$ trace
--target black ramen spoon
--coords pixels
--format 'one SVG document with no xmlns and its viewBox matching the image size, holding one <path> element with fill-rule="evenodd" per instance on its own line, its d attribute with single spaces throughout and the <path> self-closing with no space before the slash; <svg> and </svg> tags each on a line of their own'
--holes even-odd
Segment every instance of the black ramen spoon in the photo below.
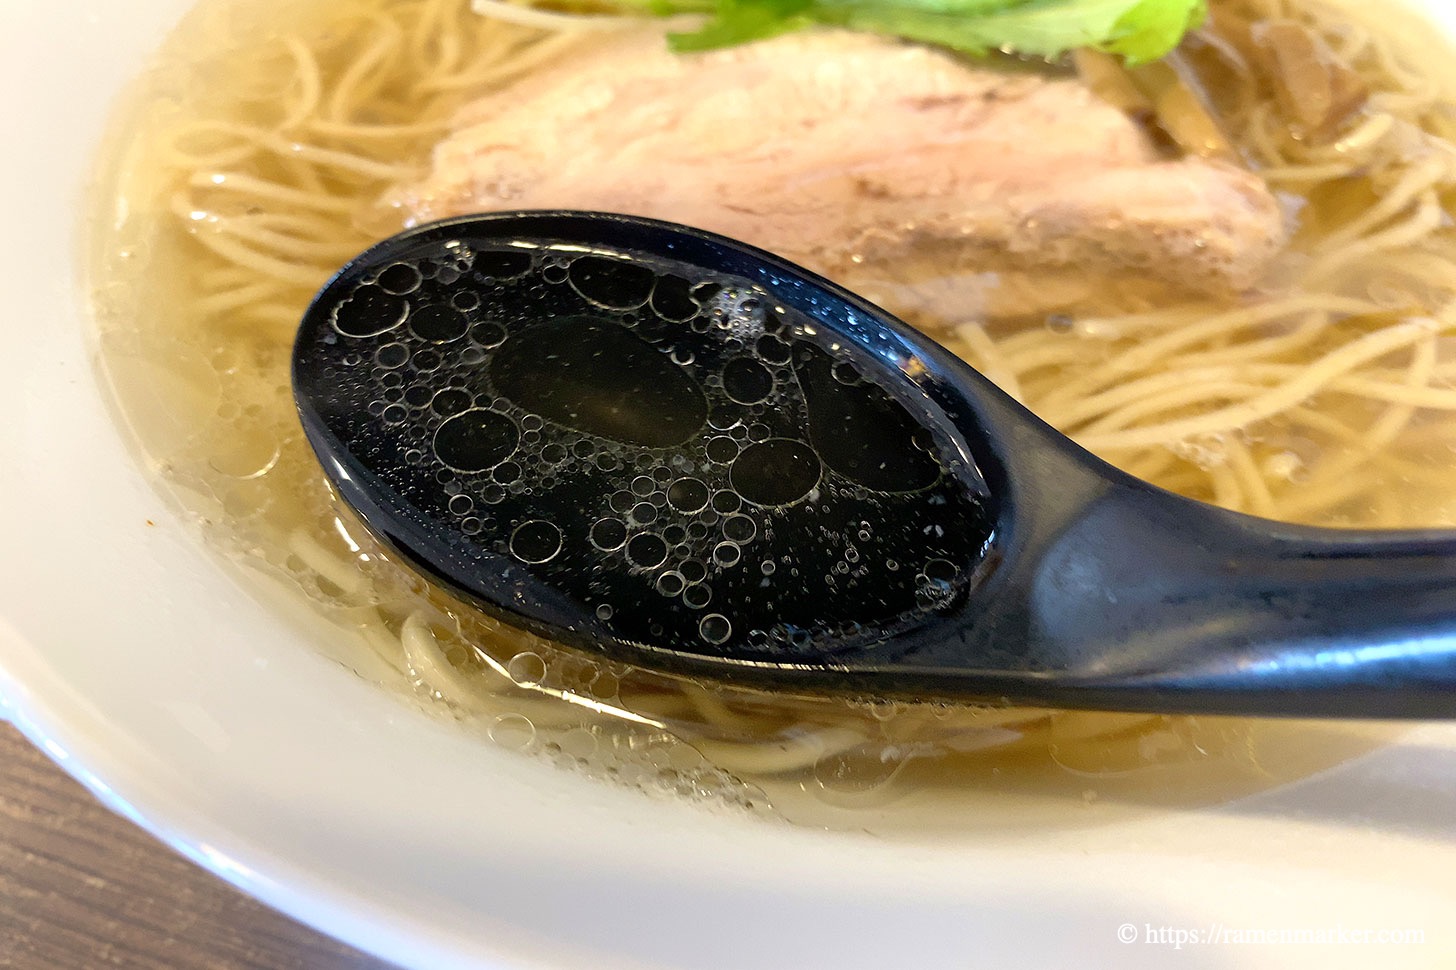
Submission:
<svg viewBox="0 0 1456 970">
<path fill-rule="evenodd" d="M 785 692 L 913 697 L 1124 710 L 1379 717 L 1456 716 L 1456 537 L 1449 533 L 1328 531 L 1260 520 L 1178 497 L 1113 469 L 1051 429 L 942 347 L 860 298 L 770 254 L 714 234 L 649 220 L 594 213 L 522 212 L 470 217 L 423 226 L 377 244 L 351 262 L 319 293 L 302 322 L 293 357 L 294 392 L 305 432 L 339 494 L 387 546 L 434 581 L 519 627 L 632 665 Z"/>
</svg>

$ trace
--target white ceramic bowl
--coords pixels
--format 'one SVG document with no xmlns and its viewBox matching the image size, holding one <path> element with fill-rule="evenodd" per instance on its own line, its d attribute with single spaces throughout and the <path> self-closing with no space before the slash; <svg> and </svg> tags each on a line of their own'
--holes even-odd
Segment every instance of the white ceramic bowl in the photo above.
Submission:
<svg viewBox="0 0 1456 970">
<path fill-rule="evenodd" d="M 1310 957 L 1323 966 L 1449 966 L 1456 957 L 1456 727 L 1419 725 L 1399 742 L 1325 774 L 1212 810 L 1149 812 L 1114 823 L 983 831 L 972 818 L 934 837 L 886 840 L 729 818 L 607 787 L 506 753 L 422 716 L 319 656 L 302 627 L 257 604 L 205 551 L 149 487 L 124 446 L 95 379 L 77 276 L 82 191 L 110 100 L 188 1 L 0 0 L 0 90 L 7 92 L 8 144 L 1 156 L 9 220 L 0 243 L 4 287 L 0 376 L 0 695 L 9 717 L 104 800 L 228 880 L 292 915 L 375 953 L 414 967 L 935 968 L 1008 965 L 1275 966 Z M 1145 942 L 1163 926 L 1175 929 L 1421 929 L 1422 945 L 1202 946 Z M 1446 0 L 1429 1 L 1455 23 Z"/>
</svg>

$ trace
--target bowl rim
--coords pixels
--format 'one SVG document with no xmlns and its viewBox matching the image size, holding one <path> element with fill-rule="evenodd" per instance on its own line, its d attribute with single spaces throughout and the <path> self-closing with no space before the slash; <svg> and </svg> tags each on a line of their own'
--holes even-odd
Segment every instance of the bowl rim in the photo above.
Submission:
<svg viewBox="0 0 1456 970">
<path fill-rule="evenodd" d="M 77 226 L 54 218 L 57 200 L 78 212 L 93 147 L 115 91 L 189 0 L 154 0 L 120 9 L 97 0 L 53 7 L 6 0 L 0 11 L 13 27 L 0 42 L 0 82 L 36 94 L 16 105 L 34 147 L 2 162 L 23 191 L 0 262 L 20 280 L 12 317 L 52 321 L 25 336 L 32 353 L 0 356 L 0 453 L 15 458 L 0 485 L 0 711 L 104 802 L 195 861 L 272 906 L 387 960 L 426 967 L 741 966 L 771 951 L 780 965 L 882 966 L 887 961 L 956 965 L 968 954 L 1052 965 L 1074 953 L 1115 957 L 1125 966 L 1164 966 L 1160 947 L 1126 948 L 1112 934 L 1122 923 L 1288 920 L 1423 920 L 1434 930 L 1456 899 L 1448 874 L 1456 853 L 1453 823 L 1374 806 L 1375 824 L 1355 823 L 1350 797 L 1420 793 L 1427 812 L 1456 804 L 1455 725 L 1416 726 L 1402 744 L 1248 804 L 1050 832 L 881 839 L 762 823 L 616 789 L 483 745 L 348 675 L 308 646 L 306 631 L 265 608 L 193 539 L 193 526 L 153 491 L 121 440 L 96 379 L 86 309 L 73 278 Z M 1250 861 L 1244 846 L 1272 838 L 1282 847 Z M 1394 866 L 1400 873 L 1395 891 L 1371 875 Z M 910 899 L 864 887 L 914 886 Z M 1083 934 L 1075 952 L 1051 926 Z M 1327 860 L 1331 835 L 1341 837 L 1339 859 Z"/>
</svg>

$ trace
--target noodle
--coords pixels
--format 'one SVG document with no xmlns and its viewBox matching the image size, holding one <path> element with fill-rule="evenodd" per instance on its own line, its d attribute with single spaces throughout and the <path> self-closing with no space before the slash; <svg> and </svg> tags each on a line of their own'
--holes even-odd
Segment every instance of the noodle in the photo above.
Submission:
<svg viewBox="0 0 1456 970">
<path fill-rule="evenodd" d="M 882 804 L 925 764 L 993 765 L 1006 758 L 1047 758 L 1069 771 L 1100 776 L 1109 751 L 1159 748 L 1161 761 L 1247 756 L 1253 735 L 1206 720 L 774 697 L 696 685 L 580 656 L 463 608 L 393 564 L 330 495 L 292 417 L 286 370 L 292 333 L 307 301 L 341 263 L 379 237 L 402 228 L 408 215 L 378 201 L 412 177 L 462 106 L 543 64 L 574 55 L 622 20 L 568 16 L 490 0 L 436 0 L 353 0 L 313 30 L 306 21 L 231 52 L 246 87 L 193 84 L 190 60 L 133 136 L 152 172 L 119 190 L 137 215 L 105 243 L 101 278 L 136 278 L 138 258 L 185 288 L 174 319 L 144 333 L 136 320 L 155 317 L 143 282 L 129 305 L 107 284 L 109 335 L 160 360 L 199 360 L 204 367 L 179 370 L 178 413 L 198 415 L 192 437 L 156 456 L 186 503 L 228 524 L 208 531 L 223 547 L 296 585 L 362 640 L 360 673 L 393 678 L 557 762 L 668 791 L 707 791 L 735 806 L 762 803 L 762 787 L 822 788 L 835 804 Z M 1298 137 L 1270 98 L 1220 117 L 1237 149 L 1277 187 L 1302 193 L 1310 227 L 1259 292 L 1226 304 L 1191 298 L 1152 306 L 1111 293 L 1067 309 L 1062 320 L 991 319 L 919 321 L 1013 396 L 1101 456 L 1168 489 L 1260 515 L 1319 523 L 1433 525 L 1456 522 L 1448 495 L 1456 419 L 1456 361 L 1441 358 L 1439 341 L 1456 332 L 1456 307 L 1431 305 L 1456 282 L 1456 244 L 1441 196 L 1456 186 L 1456 157 L 1437 87 L 1380 37 L 1315 5 L 1262 0 L 1214 0 L 1215 11 L 1249 19 L 1289 15 L 1319 33 L 1373 91 L 1367 111 L 1327 145 Z M 1319 191 L 1356 186 L 1377 200 L 1350 218 L 1319 208 Z M 1253 71 L 1232 40 L 1214 35 L 1209 42 L 1244 76 Z M 216 460 L 246 439 L 271 460 Z"/>
</svg>

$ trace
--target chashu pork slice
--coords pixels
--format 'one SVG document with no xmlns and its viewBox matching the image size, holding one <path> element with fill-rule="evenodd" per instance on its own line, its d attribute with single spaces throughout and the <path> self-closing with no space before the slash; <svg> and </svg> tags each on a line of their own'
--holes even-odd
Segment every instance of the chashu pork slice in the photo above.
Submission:
<svg viewBox="0 0 1456 970">
<path fill-rule="evenodd" d="M 1281 209 L 1263 181 L 1249 171 L 1201 159 L 1167 159 L 1140 125 L 1072 79 L 979 66 L 929 48 L 845 32 L 805 32 L 727 50 L 681 56 L 666 50 L 660 34 L 636 29 L 597 36 L 552 64 L 470 103 L 434 154 L 427 175 L 390 195 L 416 222 L 479 211 L 525 208 L 568 208 L 613 211 L 680 222 L 740 238 L 850 285 L 867 266 L 880 266 L 892 280 L 897 260 L 937 253 L 960 273 L 1017 274 L 1024 280 L 1053 280 L 1064 266 L 1084 275 L 1155 280 L 1183 290 L 1227 294 L 1250 287 L 1287 238 Z M 1021 302 L 1035 307 L 1037 294 L 1030 291 Z"/>
</svg>

